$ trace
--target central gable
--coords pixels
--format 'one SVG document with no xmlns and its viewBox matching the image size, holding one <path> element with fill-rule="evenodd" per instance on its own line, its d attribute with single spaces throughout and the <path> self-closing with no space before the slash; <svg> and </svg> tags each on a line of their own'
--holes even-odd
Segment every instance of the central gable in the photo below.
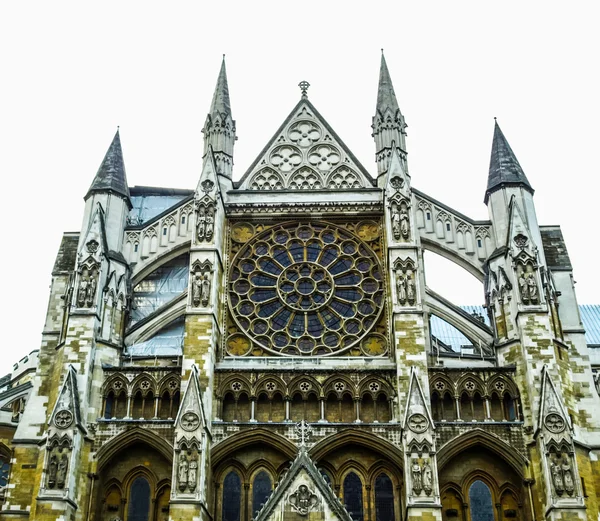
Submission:
<svg viewBox="0 0 600 521">
<path fill-rule="evenodd" d="M 238 183 L 238 189 L 253 190 L 338 190 L 368 188 L 375 186 L 373 179 L 309 101 L 302 98 L 264 149 Z"/>
</svg>

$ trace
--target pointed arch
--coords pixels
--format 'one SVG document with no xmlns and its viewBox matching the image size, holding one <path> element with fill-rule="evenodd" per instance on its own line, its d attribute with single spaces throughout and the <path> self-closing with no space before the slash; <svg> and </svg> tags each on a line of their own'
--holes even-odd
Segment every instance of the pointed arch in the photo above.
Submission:
<svg viewBox="0 0 600 521">
<path fill-rule="evenodd" d="M 143 443 L 148 445 L 153 448 L 169 461 L 172 461 L 173 455 L 173 446 L 163 437 L 161 437 L 149 430 L 137 427 L 116 436 L 107 441 L 98 451 L 96 455 L 98 463 L 98 473 L 120 452 L 128 447 L 138 443 Z"/>
<path fill-rule="evenodd" d="M 351 443 L 351 444 L 360 445 L 379 452 L 384 455 L 400 468 L 403 468 L 403 454 L 401 450 L 388 441 L 373 434 L 350 428 L 331 436 L 325 438 L 316 443 L 309 451 L 311 457 L 315 462 L 319 462 L 328 454 Z"/>
<path fill-rule="evenodd" d="M 437 460 L 439 472 L 457 455 L 473 447 L 479 446 L 487 449 L 508 463 L 518 476 L 524 477 L 524 469 L 529 465 L 529 461 L 518 451 L 513 448 L 497 437 L 479 428 L 476 428 L 453 439 L 444 445 L 438 452 Z"/>
<path fill-rule="evenodd" d="M 297 452 L 297 448 L 289 439 L 262 428 L 258 428 L 250 431 L 245 430 L 235 434 L 213 446 L 211 453 L 211 459 L 213 467 L 216 468 L 220 462 L 226 458 L 232 453 L 242 448 L 252 444 L 264 444 L 272 446 L 284 454 L 286 458 L 293 459 Z"/>
</svg>

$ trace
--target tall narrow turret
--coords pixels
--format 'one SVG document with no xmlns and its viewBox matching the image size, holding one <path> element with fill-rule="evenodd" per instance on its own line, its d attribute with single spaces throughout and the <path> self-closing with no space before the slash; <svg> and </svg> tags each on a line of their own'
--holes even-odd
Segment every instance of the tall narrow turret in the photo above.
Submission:
<svg viewBox="0 0 600 521">
<path fill-rule="evenodd" d="M 213 152 L 218 174 L 231 178 L 232 174 L 233 160 L 233 149 L 236 138 L 235 131 L 235 122 L 232 118 L 231 108 L 224 55 L 223 58 L 209 113 L 208 113 L 203 130 L 204 136 L 204 155 L 206 155 L 211 147 Z"/>
<path fill-rule="evenodd" d="M 387 173 L 390 163 L 393 143 L 394 143 L 404 165 L 406 161 L 405 131 L 406 125 L 405 120 L 399 108 L 389 71 L 382 51 L 376 111 L 372 124 L 373 134 L 376 146 L 376 160 L 378 168 L 378 177 Z"/>
</svg>

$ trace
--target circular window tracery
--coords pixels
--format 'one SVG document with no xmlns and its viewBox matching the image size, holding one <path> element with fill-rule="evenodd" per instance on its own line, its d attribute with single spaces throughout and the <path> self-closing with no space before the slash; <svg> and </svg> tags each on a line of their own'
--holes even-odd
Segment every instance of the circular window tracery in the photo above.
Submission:
<svg viewBox="0 0 600 521">
<path fill-rule="evenodd" d="M 229 281 L 229 306 L 236 324 L 252 339 L 255 346 L 274 354 L 322 356 L 338 354 L 355 346 L 366 356 L 381 356 L 387 352 L 387 343 L 382 335 L 370 334 L 382 312 L 384 297 L 382 268 L 375 254 L 363 241 L 346 230 L 331 224 L 314 222 L 301 224 L 291 222 L 275 226 L 257 235 L 240 250 L 232 262 Z M 235 356 L 243 356 L 251 352 L 249 341 L 243 342 L 239 333 L 229 337 L 226 343 L 228 353 Z"/>
</svg>

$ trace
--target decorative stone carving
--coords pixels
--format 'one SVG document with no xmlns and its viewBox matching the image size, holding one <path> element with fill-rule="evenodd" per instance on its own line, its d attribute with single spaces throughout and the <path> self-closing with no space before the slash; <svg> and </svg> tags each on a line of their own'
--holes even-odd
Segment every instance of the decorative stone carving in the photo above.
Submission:
<svg viewBox="0 0 600 521">
<path fill-rule="evenodd" d="M 268 168 L 266 168 L 259 172 L 254 176 L 249 184 L 250 190 L 280 190 L 284 188 L 284 183 L 280 175 Z"/>
<path fill-rule="evenodd" d="M 94 253 L 98 251 L 99 245 L 98 241 L 92 239 L 86 244 L 86 248 L 89 254 L 90 253 Z"/>
<path fill-rule="evenodd" d="M 52 454 L 49 461 L 48 468 L 47 488 L 53 489 L 56 485 L 58 468 L 58 458 L 56 454 Z"/>
<path fill-rule="evenodd" d="M 54 423 L 58 428 L 63 429 L 67 429 L 72 423 L 74 418 L 72 413 L 69 410 L 63 409 L 58 411 L 55 415 L 54 419 Z"/>
<path fill-rule="evenodd" d="M 549 413 L 545 418 L 544 422 L 548 430 L 553 433 L 559 433 L 565 430 L 565 423 L 563 418 L 559 414 L 555 413 Z"/>
<path fill-rule="evenodd" d="M 194 307 L 207 307 L 210 302 L 212 268 L 212 264 L 206 260 L 203 264 L 195 264 L 192 270 L 192 303 Z"/>
<path fill-rule="evenodd" d="M 310 146 L 321 138 L 321 131 L 320 127 L 311 121 L 303 120 L 295 123 L 291 126 L 288 132 L 289 138 L 293 143 L 303 148 L 309 147 Z"/>
<path fill-rule="evenodd" d="M 522 302 L 527 305 L 530 304 L 534 305 L 539 303 L 539 295 L 535 272 L 532 265 L 528 263 L 527 267 L 519 266 L 518 271 L 518 278 L 519 286 Z"/>
<path fill-rule="evenodd" d="M 284 146 L 278 147 L 271 153 L 270 161 L 272 165 L 279 169 L 283 173 L 289 173 L 299 165 L 302 161 L 302 153 L 296 148 L 285 144 Z"/>
<path fill-rule="evenodd" d="M 428 429 L 428 423 L 429 423 L 427 419 L 424 415 L 419 413 L 415 413 L 409 417 L 408 422 L 408 426 L 410 430 L 416 433 L 421 433 Z"/>
<path fill-rule="evenodd" d="M 309 190 L 316 189 L 323 189 L 323 181 L 320 175 L 308 167 L 304 167 L 299 169 L 295 172 L 290 180 L 289 187 L 291 189 Z"/>
<path fill-rule="evenodd" d="M 568 495 L 572 496 L 575 490 L 573 475 L 573 472 L 570 465 L 567 457 L 566 456 L 562 463 L 561 468 L 563 477 L 564 487 Z"/>
<path fill-rule="evenodd" d="M 184 430 L 188 431 L 192 431 L 196 430 L 200 422 L 200 418 L 195 412 L 189 411 L 182 415 L 181 422 L 181 426 Z"/>
<path fill-rule="evenodd" d="M 178 485 L 181 492 L 185 491 L 188 485 L 189 464 L 185 454 L 181 454 L 179 460 L 177 476 Z"/>
<path fill-rule="evenodd" d="M 564 493 L 564 483 L 562 471 L 560 464 L 557 462 L 551 462 L 550 466 L 552 477 L 552 481 L 556 494 L 560 496 Z"/>
<path fill-rule="evenodd" d="M 414 495 L 419 495 L 423 489 L 422 476 L 422 469 L 417 459 L 413 459 L 412 462 L 411 472 L 412 480 L 412 487 Z"/>
<path fill-rule="evenodd" d="M 195 456 L 190 456 L 189 465 L 188 478 L 187 482 L 188 488 L 190 492 L 194 492 L 196 488 L 197 484 L 198 474 L 198 458 Z"/>
<path fill-rule="evenodd" d="M 196 233 L 198 242 L 207 242 L 211 241 L 214 234 L 214 230 L 215 214 L 216 210 L 214 202 L 210 201 L 202 201 L 197 203 L 197 216 Z"/>
<path fill-rule="evenodd" d="M 426 459 L 424 462 L 422 469 L 422 481 L 423 489 L 428 496 L 431 495 L 433 488 L 433 472 L 428 460 Z"/>
<path fill-rule="evenodd" d="M 302 516 L 306 516 L 311 510 L 315 509 L 319 502 L 319 497 L 304 484 L 302 484 L 289 496 L 288 500 L 291 506 L 292 510 L 296 512 Z"/>
<path fill-rule="evenodd" d="M 416 302 L 416 288 L 414 279 L 415 275 L 412 267 L 413 265 L 409 259 L 408 264 L 403 264 L 397 263 L 396 280 L 397 299 L 399 304 L 403 306 L 408 305 L 414 305 Z"/>
<path fill-rule="evenodd" d="M 254 229 L 252 224 L 244 222 L 240 222 L 242 223 L 237 223 L 231 227 L 231 236 L 232 240 L 238 243 L 242 244 L 247 242 L 252 237 L 254 233 Z"/>
<path fill-rule="evenodd" d="M 391 205 L 391 216 L 392 232 L 395 240 L 398 241 L 402 240 L 405 241 L 409 240 L 410 236 L 410 223 L 407 202 L 403 201 L 393 201 Z"/>
<path fill-rule="evenodd" d="M 329 177 L 327 181 L 327 187 L 331 189 L 345 189 L 362 188 L 363 186 L 359 176 L 354 172 L 345 166 L 339 166 Z"/>
<path fill-rule="evenodd" d="M 67 477 L 68 465 L 68 458 L 67 454 L 63 453 L 60 458 L 58 465 L 57 478 L 56 482 L 59 489 L 64 489 Z"/>
<path fill-rule="evenodd" d="M 390 181 L 391 186 L 397 191 L 401 189 L 404 185 L 404 181 L 401 177 L 397 176 L 394 176 Z"/>
<path fill-rule="evenodd" d="M 320 145 L 310 150 L 308 157 L 308 162 L 322 172 L 328 172 L 334 168 L 341 160 L 341 156 L 339 151 L 331 145 Z"/>
<path fill-rule="evenodd" d="M 95 267 L 87 267 L 83 268 L 80 274 L 79 284 L 77 292 L 77 306 L 80 308 L 90 308 L 94 306 L 97 287 L 97 268 Z"/>
</svg>

